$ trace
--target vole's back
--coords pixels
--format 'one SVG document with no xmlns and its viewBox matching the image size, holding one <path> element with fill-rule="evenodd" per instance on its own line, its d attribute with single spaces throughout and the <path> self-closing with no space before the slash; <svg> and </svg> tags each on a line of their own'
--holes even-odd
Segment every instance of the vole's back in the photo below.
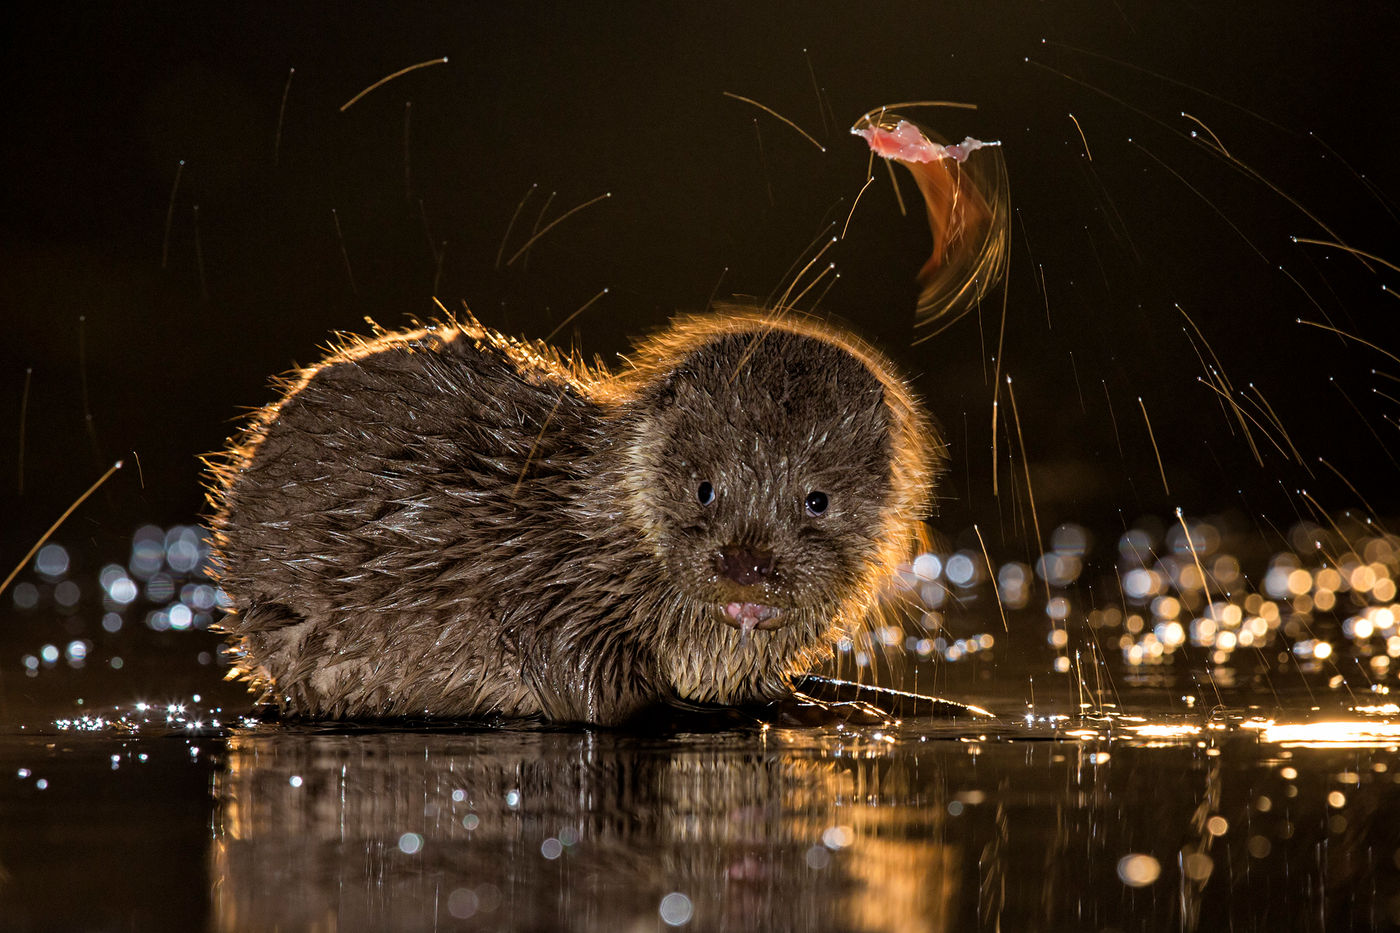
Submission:
<svg viewBox="0 0 1400 933">
<path fill-rule="evenodd" d="M 276 682 L 277 696 L 297 711 L 320 715 L 402 715 L 415 713 L 536 712 L 527 684 L 498 673 L 520 668 L 493 593 L 513 592 L 512 571 L 548 576 L 537 560 L 541 542 L 575 536 L 566 507 L 581 471 L 589 470 L 597 411 L 563 369 L 547 360 L 531 361 L 471 334 L 450 330 L 397 335 L 348 348 L 307 372 L 279 405 L 264 412 L 222 472 L 223 494 L 216 522 L 224 588 L 238 608 L 227 624 L 243 641 L 245 670 L 257 680 Z"/>
</svg>

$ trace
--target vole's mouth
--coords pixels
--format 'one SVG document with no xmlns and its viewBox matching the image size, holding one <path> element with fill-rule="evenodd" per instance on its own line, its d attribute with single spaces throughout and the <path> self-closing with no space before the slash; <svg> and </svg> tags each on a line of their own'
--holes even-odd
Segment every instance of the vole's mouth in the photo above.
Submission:
<svg viewBox="0 0 1400 933">
<path fill-rule="evenodd" d="M 769 630 L 778 628 L 783 624 L 782 613 L 779 608 L 751 602 L 731 602 L 724 605 L 722 617 L 725 622 L 745 633 L 755 630 Z"/>
</svg>

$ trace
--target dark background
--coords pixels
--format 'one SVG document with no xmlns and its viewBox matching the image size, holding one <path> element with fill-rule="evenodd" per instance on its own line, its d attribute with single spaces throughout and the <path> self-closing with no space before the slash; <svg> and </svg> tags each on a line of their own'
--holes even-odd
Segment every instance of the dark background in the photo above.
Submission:
<svg viewBox="0 0 1400 933">
<path fill-rule="evenodd" d="M 1284 528 L 1313 506 L 1397 512 L 1397 421 L 1400 363 L 1294 319 L 1323 320 L 1394 351 L 1400 274 L 1339 251 L 1290 243 L 1291 235 L 1346 242 L 1397 261 L 1396 11 L 1385 4 L 1093 4 L 187 4 L 22 5 L 1 14 L 0 263 L 0 568 L 8 569 L 76 495 L 118 457 L 128 465 L 67 524 L 60 541 L 128 534 L 135 523 L 191 521 L 201 508 L 199 455 L 219 447 L 242 411 L 270 400 L 268 376 L 314 359 L 332 331 L 431 316 L 433 289 L 451 309 L 465 300 L 487 325 L 539 337 L 606 286 L 610 291 L 556 339 L 610 359 L 634 336 L 718 295 L 768 296 L 829 220 L 843 221 L 865 178 L 867 148 L 845 130 L 865 110 L 899 100 L 937 98 L 977 103 L 979 111 L 919 111 L 944 136 L 1003 140 L 1016 218 L 1002 371 L 1012 376 L 1042 528 L 1072 518 L 1112 532 L 1142 513 L 1238 511 Z M 954 448 L 939 523 L 952 534 L 978 521 L 998 548 L 1030 547 L 1021 446 L 1000 435 L 1001 499 L 991 497 L 991 361 L 1001 314 L 1000 295 L 937 338 L 913 347 L 914 274 L 929 248 L 918 206 L 903 218 L 880 166 L 833 257 L 842 275 L 819 309 L 850 323 L 909 367 Z M 1192 315 L 1237 389 L 1257 384 L 1315 476 L 1297 464 L 1280 432 L 1254 429 L 1262 467 L 1210 389 L 1176 303 Z M 505 254 L 522 244 L 552 191 L 545 222 L 606 191 L 613 196 L 562 222 L 511 268 L 495 262 L 513 212 L 534 184 Z M 765 102 L 825 142 L 825 154 L 767 114 L 722 95 L 725 90 Z M 352 95 L 395 69 L 445 55 L 450 61 L 395 79 L 340 113 Z M 1193 139 L 1184 110 L 1208 126 L 1245 170 Z M 21 495 L 18 446 L 26 370 L 31 369 Z M 1138 399 L 1148 409 L 1171 491 L 1165 493 Z"/>
</svg>

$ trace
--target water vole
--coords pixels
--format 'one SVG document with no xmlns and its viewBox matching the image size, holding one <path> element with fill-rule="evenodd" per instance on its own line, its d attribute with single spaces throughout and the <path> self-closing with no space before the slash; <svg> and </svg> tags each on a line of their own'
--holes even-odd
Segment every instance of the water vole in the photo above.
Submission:
<svg viewBox="0 0 1400 933">
<path fill-rule="evenodd" d="M 240 655 L 234 669 L 289 713 L 321 717 L 540 715 L 553 720 L 616 723 L 665 698 L 728 704 L 779 697 L 866 617 L 916 540 L 943 448 L 918 404 L 885 357 L 847 333 L 812 319 L 731 309 L 682 319 L 638 346 L 617 375 L 563 356 L 541 343 L 512 340 L 469 320 L 347 342 L 323 361 L 292 376 L 213 468 L 213 523 L 221 583 L 235 607 L 224 623 Z"/>
</svg>

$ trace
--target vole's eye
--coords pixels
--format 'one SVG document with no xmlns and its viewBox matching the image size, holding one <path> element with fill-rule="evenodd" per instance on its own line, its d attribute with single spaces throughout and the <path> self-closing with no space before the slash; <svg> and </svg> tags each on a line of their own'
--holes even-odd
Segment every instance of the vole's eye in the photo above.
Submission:
<svg viewBox="0 0 1400 933">
<path fill-rule="evenodd" d="M 813 490 L 808 493 L 805 500 L 806 513 L 810 516 L 816 517 L 825 513 L 829 506 L 829 500 L 827 494 L 818 490 Z"/>
<path fill-rule="evenodd" d="M 707 481 L 703 481 L 699 485 L 696 492 L 696 499 L 702 506 L 706 506 L 712 503 L 715 497 L 715 491 L 711 483 Z"/>
</svg>

